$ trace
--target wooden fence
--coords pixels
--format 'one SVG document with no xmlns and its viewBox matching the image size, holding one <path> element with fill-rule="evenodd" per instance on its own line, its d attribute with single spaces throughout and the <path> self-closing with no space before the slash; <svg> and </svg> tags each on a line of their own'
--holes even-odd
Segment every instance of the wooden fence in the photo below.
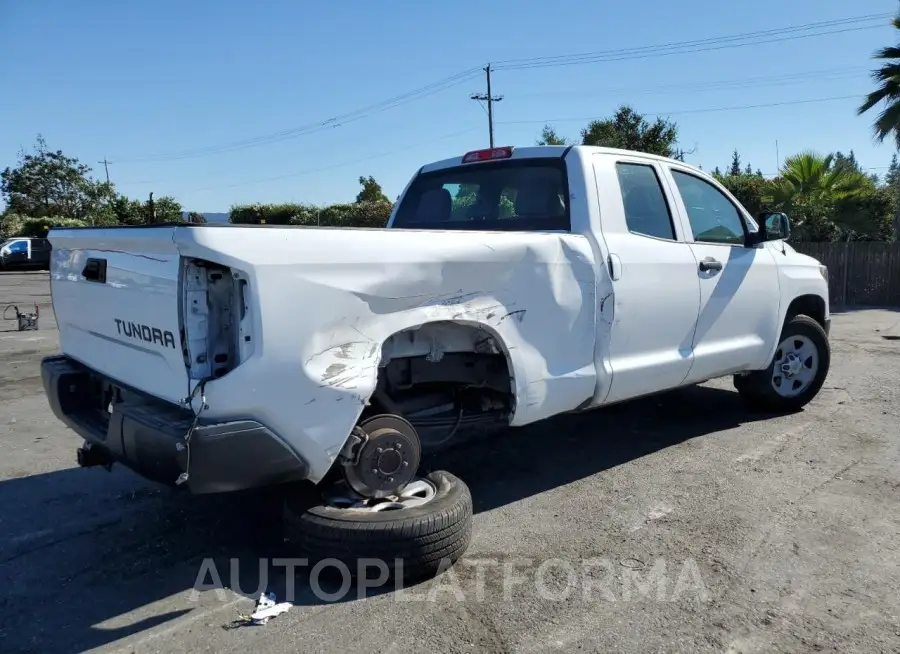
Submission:
<svg viewBox="0 0 900 654">
<path fill-rule="evenodd" d="M 830 302 L 831 306 L 900 306 L 900 243 L 871 242 L 791 242 L 792 246 L 799 251 L 815 258 L 829 268 Z"/>
</svg>

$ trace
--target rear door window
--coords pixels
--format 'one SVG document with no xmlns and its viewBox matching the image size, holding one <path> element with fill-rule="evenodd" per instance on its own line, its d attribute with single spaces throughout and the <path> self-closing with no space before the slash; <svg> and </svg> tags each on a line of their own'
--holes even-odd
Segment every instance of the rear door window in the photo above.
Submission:
<svg viewBox="0 0 900 654">
<path fill-rule="evenodd" d="M 398 208 L 392 228 L 532 231 L 569 230 L 570 224 L 565 163 L 561 160 L 551 159 L 531 159 L 471 164 L 422 174 L 414 180 Z"/>
<path fill-rule="evenodd" d="M 669 209 L 657 174 L 652 165 L 618 162 L 616 168 L 623 200 L 626 223 L 630 233 L 668 240 L 677 240 Z"/>
</svg>

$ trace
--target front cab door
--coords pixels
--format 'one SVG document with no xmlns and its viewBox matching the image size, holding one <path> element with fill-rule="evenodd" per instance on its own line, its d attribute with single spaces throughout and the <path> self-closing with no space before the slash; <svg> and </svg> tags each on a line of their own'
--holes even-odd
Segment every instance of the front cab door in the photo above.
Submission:
<svg viewBox="0 0 900 654">
<path fill-rule="evenodd" d="M 676 205 L 683 218 L 682 223 L 690 232 L 689 239 L 696 266 L 695 273 L 700 285 L 700 309 L 693 341 L 693 363 L 685 383 L 694 383 L 744 370 L 764 367 L 779 333 L 779 280 L 776 262 L 770 250 L 763 244 L 748 246 L 750 232 L 758 229 L 740 205 L 717 185 L 694 171 L 672 165 L 668 167 L 672 187 L 677 198 Z"/>
</svg>

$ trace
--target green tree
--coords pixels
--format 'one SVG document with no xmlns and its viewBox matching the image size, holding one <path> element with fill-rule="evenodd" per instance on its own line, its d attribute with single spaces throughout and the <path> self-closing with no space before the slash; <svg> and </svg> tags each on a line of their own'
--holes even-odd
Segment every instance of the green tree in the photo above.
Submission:
<svg viewBox="0 0 900 654">
<path fill-rule="evenodd" d="M 369 202 L 384 202 L 391 203 L 384 193 L 381 187 L 372 176 L 366 177 L 360 176 L 359 181 L 362 188 L 356 198 L 356 203 Z"/>
<path fill-rule="evenodd" d="M 898 147 L 900 147 L 900 44 L 892 46 L 885 47 L 873 53 L 873 59 L 883 62 L 880 68 L 872 72 L 873 81 L 877 84 L 877 88 L 868 94 L 866 98 L 857 111 L 858 115 L 864 114 L 883 102 L 884 107 L 875 119 L 873 125 L 873 129 L 876 139 L 882 143 L 889 135 L 893 137 Z M 900 30 L 900 13 L 892 21 L 892 25 L 896 30 Z"/>
<path fill-rule="evenodd" d="M 894 233 L 893 236 L 895 240 L 900 240 L 900 164 L 897 153 L 894 153 L 887 173 L 884 180 L 884 185 L 891 199 L 892 207 Z"/>
<path fill-rule="evenodd" d="M 114 198 L 113 185 L 89 178 L 91 168 L 79 162 L 77 158 L 65 156 L 61 150 L 51 151 L 43 137 L 38 134 L 33 153 L 20 151 L 17 166 L 5 168 L 0 175 L 0 191 L 6 203 L 8 212 L 36 217 L 61 216 L 78 219 L 88 218 L 103 208 Z"/>
<path fill-rule="evenodd" d="M 669 157 L 683 157 L 683 153 L 677 149 L 678 133 L 676 124 L 660 118 L 651 123 L 642 115 L 629 106 L 623 105 L 616 112 L 612 118 L 592 121 L 580 132 L 583 145 L 600 146 L 632 150 Z"/>
<path fill-rule="evenodd" d="M 135 225 L 144 224 L 145 220 L 144 218 L 145 214 L 143 205 L 140 201 L 131 199 L 121 195 L 114 198 L 110 205 L 110 209 L 114 216 L 114 222 L 125 225 Z"/>
<path fill-rule="evenodd" d="M 158 199 L 154 200 L 151 193 L 150 197 L 144 207 L 144 220 L 145 224 L 155 224 L 179 222 L 183 222 L 183 211 L 181 205 L 173 198 L 169 196 L 164 196 Z"/>
<path fill-rule="evenodd" d="M 852 150 L 846 157 L 841 151 L 834 152 L 834 167 L 837 169 L 843 169 L 849 172 L 861 173 L 863 172 L 858 163 Z"/>
<path fill-rule="evenodd" d="M 752 215 L 756 215 L 761 212 L 770 209 L 772 204 L 770 182 L 759 176 L 749 174 L 719 176 L 719 180 Z"/>
<path fill-rule="evenodd" d="M 732 176 L 741 174 L 741 160 L 738 151 L 735 149 L 733 153 L 732 161 L 729 170 L 728 175 L 732 175 Z"/>
<path fill-rule="evenodd" d="M 789 212 L 797 224 L 803 237 L 812 240 L 830 240 L 840 237 L 841 227 L 835 222 L 837 203 L 844 202 L 874 191 L 871 181 L 864 174 L 852 171 L 845 167 L 834 166 L 835 157 L 831 154 L 823 156 L 814 152 L 803 152 L 786 158 L 779 177 L 771 182 L 773 207 Z"/>
<path fill-rule="evenodd" d="M 541 146 L 548 145 L 567 145 L 568 143 L 567 139 L 558 135 L 557 134 L 552 126 L 545 124 L 542 130 L 540 139 L 535 144 Z"/>
</svg>

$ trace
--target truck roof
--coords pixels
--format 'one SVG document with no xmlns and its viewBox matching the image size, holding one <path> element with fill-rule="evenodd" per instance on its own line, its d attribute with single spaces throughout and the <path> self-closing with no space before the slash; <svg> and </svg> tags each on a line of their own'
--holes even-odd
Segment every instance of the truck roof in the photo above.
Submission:
<svg viewBox="0 0 900 654">
<path fill-rule="evenodd" d="M 546 146 L 525 146 L 521 147 L 513 146 L 512 156 L 505 160 L 544 158 L 561 158 L 565 156 L 572 150 L 580 151 L 585 153 L 637 156 L 686 166 L 699 172 L 704 172 L 695 166 L 677 160 L 643 152 L 621 149 L 596 146 L 574 145 L 550 145 Z M 463 155 L 453 157 L 427 164 L 420 169 L 419 173 L 424 173 L 462 165 Z"/>
</svg>

